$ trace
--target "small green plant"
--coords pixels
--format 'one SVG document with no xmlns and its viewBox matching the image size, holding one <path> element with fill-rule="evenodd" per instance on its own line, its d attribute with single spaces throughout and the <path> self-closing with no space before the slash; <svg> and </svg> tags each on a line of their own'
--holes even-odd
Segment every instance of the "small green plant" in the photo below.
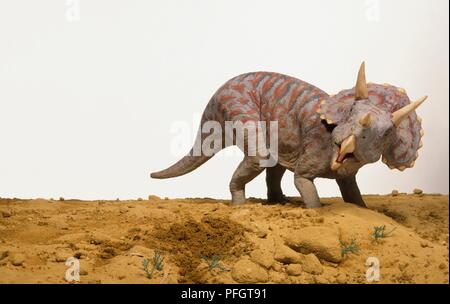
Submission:
<svg viewBox="0 0 450 304">
<path fill-rule="evenodd" d="M 164 258 L 161 256 L 161 252 L 159 250 L 155 250 L 153 258 L 152 256 L 151 265 L 152 263 L 151 268 L 150 270 L 149 267 L 150 262 L 148 259 L 144 259 L 143 262 L 143 266 L 144 270 L 146 273 L 148 278 L 151 279 L 155 270 L 161 271 L 162 270 L 164 266 L 163 262 Z"/>
<path fill-rule="evenodd" d="M 227 271 L 220 262 L 221 257 L 215 255 L 210 258 L 206 256 L 202 256 L 202 259 L 208 264 L 208 268 L 210 271 L 216 268 L 220 269 L 222 272 Z"/>
<path fill-rule="evenodd" d="M 374 240 L 378 242 L 380 239 L 385 238 L 391 236 L 394 231 L 397 227 L 394 227 L 391 231 L 387 232 L 386 231 L 386 226 L 384 225 L 380 226 L 377 226 L 373 227 L 373 231 L 372 236 L 374 239 Z"/>
<path fill-rule="evenodd" d="M 341 250 L 341 254 L 343 257 L 347 255 L 348 253 L 352 253 L 357 254 L 359 251 L 359 247 L 357 241 L 354 239 L 352 239 L 350 243 L 345 242 L 341 240 L 340 239 Z"/>
</svg>

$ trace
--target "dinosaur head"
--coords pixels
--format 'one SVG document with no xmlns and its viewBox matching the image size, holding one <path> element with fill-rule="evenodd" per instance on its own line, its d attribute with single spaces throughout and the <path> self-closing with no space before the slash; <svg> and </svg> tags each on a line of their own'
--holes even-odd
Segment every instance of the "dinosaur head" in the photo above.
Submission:
<svg viewBox="0 0 450 304">
<path fill-rule="evenodd" d="M 333 154 L 330 166 L 333 171 L 344 174 L 350 174 L 355 172 L 363 165 L 378 161 L 383 155 L 383 160 L 391 169 L 395 168 L 402 170 L 408 167 L 412 167 L 417 156 L 417 151 L 422 145 L 421 138 L 423 134 L 420 121 L 414 111 L 427 97 L 422 98 L 417 101 L 411 102 L 403 89 L 389 85 L 367 84 L 365 78 L 365 66 L 362 62 L 358 75 L 356 84 L 353 89 L 343 91 L 322 101 L 318 112 L 322 120 L 332 127 L 332 140 Z"/>
</svg>

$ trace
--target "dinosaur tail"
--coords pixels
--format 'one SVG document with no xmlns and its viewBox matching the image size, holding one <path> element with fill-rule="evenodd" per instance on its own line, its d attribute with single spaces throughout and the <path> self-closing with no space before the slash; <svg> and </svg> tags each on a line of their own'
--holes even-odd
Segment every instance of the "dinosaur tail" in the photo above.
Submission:
<svg viewBox="0 0 450 304">
<path fill-rule="evenodd" d="M 201 119 L 200 128 L 197 134 L 197 137 L 195 141 L 194 146 L 187 155 L 171 166 L 163 170 L 156 172 L 151 173 L 151 178 L 162 179 L 170 178 L 184 175 L 194 170 L 199 167 L 215 155 L 218 151 L 210 155 L 205 155 L 202 151 L 199 153 L 194 153 L 195 145 L 200 144 L 203 142 L 204 138 L 208 134 L 201 133 L 202 126 L 206 121 L 211 120 L 208 116 L 211 111 L 207 111 L 207 108 L 203 114 Z M 208 105 L 209 107 L 214 104 L 212 99 Z"/>
<path fill-rule="evenodd" d="M 191 153 L 184 157 L 176 163 L 168 168 L 164 170 L 152 173 L 151 174 L 151 178 L 161 179 L 170 178 L 179 176 L 184 175 L 194 170 L 200 166 L 213 156 L 207 156 L 203 155 L 199 156 L 192 156 Z"/>
<path fill-rule="evenodd" d="M 194 170 L 199 167 L 211 158 L 217 153 L 225 147 L 215 147 L 216 150 L 210 151 L 205 155 L 201 146 L 206 137 L 210 135 L 201 132 L 202 128 L 205 123 L 210 121 L 217 122 L 223 121 L 223 117 L 219 114 L 218 106 L 214 95 L 210 100 L 202 115 L 200 126 L 197 135 L 194 146 L 188 154 L 171 166 L 161 171 L 151 173 L 151 178 L 162 179 L 170 178 L 184 175 Z M 194 153 L 195 145 L 200 145 L 198 153 Z M 224 135 L 222 131 L 222 144 L 224 141 Z M 221 122 L 222 129 L 223 131 L 223 126 Z"/>
</svg>

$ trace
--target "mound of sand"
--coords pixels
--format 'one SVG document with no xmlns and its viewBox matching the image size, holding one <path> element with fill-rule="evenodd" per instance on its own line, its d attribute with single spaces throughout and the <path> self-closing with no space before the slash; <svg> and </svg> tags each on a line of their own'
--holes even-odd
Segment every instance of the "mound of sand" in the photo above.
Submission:
<svg viewBox="0 0 450 304">
<path fill-rule="evenodd" d="M 366 283 L 367 259 L 372 256 L 379 261 L 380 283 L 448 283 L 448 196 L 419 194 L 409 195 L 396 193 L 388 196 L 364 196 L 369 208 L 364 209 L 343 202 L 337 198 L 322 199 L 326 206 L 309 211 L 294 197 L 289 204 L 266 205 L 264 200 L 251 199 L 245 205 L 233 206 L 227 201 L 208 199 L 161 199 L 151 195 L 148 200 L 126 201 L 32 200 L 0 199 L 0 283 L 65 283 L 66 259 L 73 256 L 80 260 L 80 283 Z M 385 234 L 374 237 L 375 227 L 384 227 Z M 144 260 L 148 261 L 147 270 L 143 264 Z"/>
</svg>

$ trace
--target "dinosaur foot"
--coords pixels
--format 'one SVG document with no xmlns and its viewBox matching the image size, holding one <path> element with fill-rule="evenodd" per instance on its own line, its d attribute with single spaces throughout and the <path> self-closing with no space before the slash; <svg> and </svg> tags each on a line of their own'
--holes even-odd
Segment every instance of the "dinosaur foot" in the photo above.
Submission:
<svg viewBox="0 0 450 304">
<path fill-rule="evenodd" d="M 282 193 L 280 194 L 272 195 L 268 195 L 267 202 L 268 203 L 272 204 L 279 203 L 287 203 L 291 201 L 290 199 L 283 194 Z"/>
<path fill-rule="evenodd" d="M 232 203 L 235 204 L 241 204 L 245 203 L 245 191 L 243 190 L 237 190 L 239 191 L 235 191 L 231 192 L 232 196 Z"/>
</svg>

